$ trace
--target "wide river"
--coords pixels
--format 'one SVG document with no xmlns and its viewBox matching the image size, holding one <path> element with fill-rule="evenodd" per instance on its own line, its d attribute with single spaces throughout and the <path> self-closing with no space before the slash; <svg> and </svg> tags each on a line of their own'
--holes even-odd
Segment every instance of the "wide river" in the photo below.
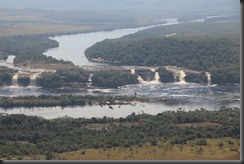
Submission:
<svg viewBox="0 0 244 164">
<path fill-rule="evenodd" d="M 118 118 L 119 117 L 125 117 L 133 112 L 138 113 L 144 112 L 150 114 L 156 114 L 168 110 L 176 110 L 180 108 L 187 110 L 193 110 L 203 108 L 210 110 L 216 110 L 223 106 L 232 107 L 240 107 L 240 84 L 220 85 L 185 83 L 151 83 L 150 82 L 133 85 L 124 86 L 117 89 L 93 89 L 70 93 L 64 92 L 50 92 L 34 86 L 26 87 L 19 87 L 13 86 L 0 88 L 0 96 L 11 96 L 32 95 L 51 94 L 55 95 L 64 94 L 85 94 L 120 95 L 134 95 L 135 91 L 137 95 L 154 98 L 161 100 L 168 99 L 171 101 L 144 103 L 138 102 L 132 105 L 114 105 L 112 110 L 109 106 L 94 106 L 70 107 L 60 108 L 62 107 L 42 108 L 38 107 L 27 109 L 29 108 L 18 108 L 6 109 L 0 108 L 0 113 L 35 115 L 49 119 L 66 116 L 75 117 L 84 117 L 88 118 L 95 117 L 101 117 L 105 116 Z M 153 26 L 146 27 L 143 27 L 127 29 L 120 29 L 112 31 L 105 31 L 71 35 L 63 35 L 50 38 L 59 42 L 59 47 L 48 50 L 45 55 L 54 57 L 58 59 L 68 60 L 81 67 L 86 65 L 93 66 L 102 64 L 100 63 L 94 63 L 88 61 L 84 54 L 85 50 L 97 42 L 107 39 L 118 38 L 125 35 L 132 34 L 136 32 Z M 167 23 L 155 26 L 163 26 L 181 23 L 175 18 L 173 19 L 166 19 L 161 21 L 168 21 Z"/>
<path fill-rule="evenodd" d="M 105 39 L 110 39 L 119 38 L 126 35 L 132 34 L 145 29 L 158 26 L 163 26 L 175 24 L 178 24 L 177 18 L 172 18 L 174 19 L 163 19 L 160 21 L 167 21 L 167 23 L 149 26 L 135 28 L 119 29 L 111 31 L 103 31 L 87 33 L 78 34 L 70 35 L 62 35 L 49 38 L 58 42 L 59 42 L 59 47 L 57 48 L 50 49 L 46 52 L 44 54 L 48 56 L 51 56 L 57 59 L 60 59 L 72 61 L 74 64 L 79 66 L 86 65 L 91 65 L 89 66 L 98 65 L 104 65 L 100 63 L 97 63 L 89 62 L 87 58 L 86 58 L 84 54 L 85 50 L 96 43 Z"/>
</svg>

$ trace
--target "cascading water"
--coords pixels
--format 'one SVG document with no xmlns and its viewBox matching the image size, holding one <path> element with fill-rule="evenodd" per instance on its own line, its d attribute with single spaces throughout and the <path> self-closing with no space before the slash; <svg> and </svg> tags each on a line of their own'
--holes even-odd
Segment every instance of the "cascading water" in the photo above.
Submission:
<svg viewBox="0 0 244 164">
<path fill-rule="evenodd" d="M 207 77 L 208 85 L 211 85 L 211 74 L 209 72 L 205 72 Z"/>
<path fill-rule="evenodd" d="M 12 86 L 18 86 L 18 82 L 17 81 L 18 77 L 18 73 L 17 73 L 13 76 L 12 81 Z"/>
<path fill-rule="evenodd" d="M 179 80 L 181 80 L 177 83 L 182 84 L 186 84 L 185 78 L 186 74 L 185 74 L 184 70 L 180 70 L 180 75 Z"/>
<path fill-rule="evenodd" d="M 30 76 L 30 82 L 29 86 L 34 86 L 32 87 L 37 86 L 36 84 L 36 80 L 39 74 L 37 73 L 36 73 Z"/>
<path fill-rule="evenodd" d="M 92 72 L 89 76 L 88 80 L 87 87 L 90 87 L 92 84 L 92 76 L 93 76 Z"/>
<path fill-rule="evenodd" d="M 135 68 L 133 68 L 129 71 L 131 71 L 131 74 L 135 74 Z"/>
<path fill-rule="evenodd" d="M 137 79 L 139 82 L 140 83 L 145 83 L 147 81 L 143 81 L 145 80 L 139 75 L 138 75 Z M 133 74 L 134 76 L 135 72 L 135 68 L 131 68 L 133 69 L 130 69 L 132 75 Z"/>
<path fill-rule="evenodd" d="M 137 80 L 141 83 L 145 83 L 145 82 L 141 76 L 139 74 Z"/>
<path fill-rule="evenodd" d="M 153 68 L 150 69 L 150 70 L 155 73 L 154 78 L 151 82 L 150 80 L 150 83 L 157 84 L 162 83 L 160 81 L 160 77 L 158 72 L 155 72 L 157 71 Z"/>
</svg>

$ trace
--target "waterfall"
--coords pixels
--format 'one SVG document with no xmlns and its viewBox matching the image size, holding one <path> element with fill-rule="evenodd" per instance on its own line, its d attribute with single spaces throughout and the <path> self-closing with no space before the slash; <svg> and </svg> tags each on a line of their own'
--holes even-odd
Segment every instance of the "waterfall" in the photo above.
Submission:
<svg viewBox="0 0 244 164">
<path fill-rule="evenodd" d="M 135 68 L 134 68 L 130 70 L 131 72 L 131 74 L 135 74 Z"/>
<path fill-rule="evenodd" d="M 211 74 L 209 72 L 205 72 L 205 73 L 207 77 L 208 85 L 211 85 Z"/>
<path fill-rule="evenodd" d="M 147 81 L 143 81 L 145 80 L 139 75 L 138 75 L 137 79 L 139 82 L 140 83 L 145 83 Z M 133 74 L 134 76 L 135 72 L 135 68 L 131 68 L 133 69 L 130 69 L 132 75 Z"/>
<path fill-rule="evenodd" d="M 159 72 L 155 72 L 155 74 L 154 81 L 152 82 L 156 83 L 160 83 L 161 82 L 160 79 Z"/>
<path fill-rule="evenodd" d="M 185 78 L 186 74 L 185 74 L 184 70 L 180 70 L 180 74 L 179 81 L 180 79 L 179 84 L 186 84 Z"/>
<path fill-rule="evenodd" d="M 9 55 L 7 59 L 6 58 L 6 63 L 11 64 L 15 63 L 14 62 L 14 60 L 15 56 L 13 55 Z"/>
<path fill-rule="evenodd" d="M 137 80 L 141 83 L 144 83 L 145 82 L 142 77 L 138 75 L 138 76 Z"/>
<path fill-rule="evenodd" d="M 13 76 L 12 81 L 12 86 L 18 86 L 18 82 L 17 81 L 18 77 L 18 73 L 17 73 Z"/>
<path fill-rule="evenodd" d="M 88 83 L 87 82 L 87 87 L 90 87 L 92 84 L 92 78 L 93 74 L 91 74 L 93 73 L 89 74 Z"/>
<path fill-rule="evenodd" d="M 155 73 L 154 78 L 150 83 L 156 84 L 161 83 L 159 73 L 157 72 L 156 71 L 154 68 L 151 68 L 150 70 Z"/>
<path fill-rule="evenodd" d="M 39 74 L 37 73 L 36 73 L 30 76 L 30 82 L 29 86 L 38 86 L 36 84 L 36 80 Z"/>
</svg>

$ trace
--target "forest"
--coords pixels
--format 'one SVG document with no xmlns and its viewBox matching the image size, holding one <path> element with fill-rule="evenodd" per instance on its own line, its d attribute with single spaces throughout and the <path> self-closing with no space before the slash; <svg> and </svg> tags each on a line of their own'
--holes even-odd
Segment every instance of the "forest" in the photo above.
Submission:
<svg viewBox="0 0 244 164">
<path fill-rule="evenodd" d="M 2 86 L 11 85 L 12 81 L 12 79 L 13 75 L 18 71 L 12 69 L 1 66 L 0 67 L 0 86 Z"/>
<path fill-rule="evenodd" d="M 2 107 L 6 109 L 8 108 L 17 107 L 51 107 L 60 106 L 64 107 L 69 106 L 73 106 L 96 105 L 105 105 L 124 104 L 131 103 L 132 101 L 136 101 L 147 102 L 149 98 L 145 98 L 137 96 L 138 97 L 132 96 L 107 96 L 97 95 L 99 96 L 93 95 L 62 95 L 58 96 L 46 95 L 41 95 L 39 96 L 27 96 L 7 97 L 0 97 L 0 107 Z"/>
<path fill-rule="evenodd" d="M 137 76 L 138 75 L 133 75 L 130 73 L 118 71 L 98 71 L 97 73 L 96 71 L 92 77 L 92 81 L 93 85 L 100 87 L 115 88 L 119 88 L 117 87 L 130 84 L 134 84 L 138 83 Z"/>
<path fill-rule="evenodd" d="M 51 48 L 58 47 L 58 42 L 50 39 L 49 40 L 47 35 L 19 35 L 17 36 L 12 36 L 0 37 L 0 54 L 4 54 L 3 58 L 2 59 L 6 58 L 6 55 L 12 55 L 16 56 L 14 60 L 14 64 L 20 64 L 25 65 L 27 61 L 28 62 L 37 62 L 50 63 L 55 63 L 72 64 L 71 62 L 62 60 L 58 60 L 52 57 L 48 57 L 43 54 L 47 49 Z"/>
<path fill-rule="evenodd" d="M 195 145 L 200 145 L 202 150 L 210 143 L 206 142 L 208 138 L 219 138 L 228 137 L 236 139 L 240 139 L 240 108 L 229 108 L 223 107 L 218 110 L 213 111 L 209 111 L 203 108 L 187 112 L 181 109 L 174 111 L 165 111 L 156 115 L 138 114 L 133 113 L 125 118 L 112 118 L 104 116 L 103 118 L 94 118 L 89 119 L 83 118 L 73 118 L 65 117 L 48 120 L 37 116 L 28 116 L 20 114 L 4 115 L 0 116 L 0 159 L 23 159 L 27 157 L 34 159 L 41 155 L 48 159 L 55 159 L 56 154 L 80 150 L 94 149 L 129 148 L 136 145 L 140 147 L 145 145 L 154 146 L 160 146 L 160 142 L 167 142 L 171 145 L 181 145 L 181 150 L 186 142 L 191 141 Z M 223 146 L 223 143 L 218 143 L 217 147 Z M 232 151 L 231 146 L 228 151 Z M 197 126 L 191 126 L 195 124 Z"/>
<path fill-rule="evenodd" d="M 175 66 L 201 71 L 206 71 L 210 72 L 213 78 L 212 82 L 217 84 L 224 83 L 240 83 L 240 38 L 238 28 L 238 24 L 233 23 L 232 25 L 222 23 L 218 24 L 214 23 L 196 23 L 182 24 L 170 27 L 158 27 L 149 29 L 117 39 L 107 39 L 97 43 L 86 50 L 85 54 L 88 59 L 100 58 L 104 60 L 113 62 L 120 65 L 130 65 L 153 66 Z M 163 36 L 170 33 L 167 31 L 174 32 L 176 31 L 176 36 L 167 37 Z M 200 32 L 200 30 L 205 27 L 206 29 Z M 227 33 L 227 30 L 232 30 L 234 30 Z M 190 30 L 194 34 L 190 35 Z M 223 27 L 223 30 L 219 29 Z M 203 27 L 199 26 L 203 25 Z"/>
<path fill-rule="evenodd" d="M 175 78 L 173 74 L 173 72 L 169 71 L 165 68 L 164 67 L 160 67 L 156 70 L 159 72 L 160 80 L 162 82 L 174 82 L 178 80 L 178 79 Z"/>
</svg>

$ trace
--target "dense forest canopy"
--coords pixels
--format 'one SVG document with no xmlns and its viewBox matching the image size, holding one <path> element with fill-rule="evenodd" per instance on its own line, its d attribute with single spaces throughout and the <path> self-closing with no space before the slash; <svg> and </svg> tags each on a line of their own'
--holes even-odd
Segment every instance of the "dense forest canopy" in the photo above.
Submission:
<svg viewBox="0 0 244 164">
<path fill-rule="evenodd" d="M 12 81 L 13 74 L 14 75 L 17 71 L 12 69 L 1 66 L 0 69 L 0 86 L 2 86 L 11 85 Z"/>
<path fill-rule="evenodd" d="M 43 54 L 47 49 L 51 48 L 58 47 L 58 42 L 54 41 L 55 40 L 48 39 L 48 35 L 19 35 L 21 36 L 16 36 L 0 37 L 0 52 L 2 52 L 6 55 L 14 55 L 17 57 L 13 60 L 15 64 L 28 62 L 31 61 L 39 62 L 52 63 L 66 63 L 71 64 L 69 63 L 71 62 L 54 59 L 53 57 L 48 57 Z"/>
<path fill-rule="evenodd" d="M 93 76 L 92 77 L 92 81 L 93 85 L 101 87 L 115 88 L 119 88 L 117 87 L 130 84 L 134 84 L 138 83 L 137 76 L 138 75 L 133 75 L 130 73 L 118 71 L 98 71 L 100 72 L 95 72 Z"/>
<path fill-rule="evenodd" d="M 240 83 L 240 32 L 240 23 L 236 22 L 231 23 L 229 22 L 209 22 L 207 23 L 193 23 L 168 26 L 151 28 L 143 31 L 117 39 L 107 39 L 96 44 L 86 50 L 85 54 L 89 59 L 98 58 L 108 61 L 118 63 L 121 65 L 135 65 L 158 66 L 176 66 L 201 71 L 207 71 L 212 74 L 214 83 Z M 176 35 L 168 37 L 164 35 L 175 33 Z M 229 78 L 220 78 L 228 75 L 232 76 Z M 215 78 L 216 72 L 221 73 Z"/>
<path fill-rule="evenodd" d="M 48 157 L 49 154 L 75 151 L 81 149 L 124 147 L 129 147 L 135 145 L 141 146 L 147 143 L 155 147 L 162 140 L 166 140 L 173 144 L 183 144 L 189 140 L 210 138 L 229 137 L 240 139 L 240 108 L 221 108 L 220 110 L 212 111 L 208 111 L 204 109 L 186 112 L 181 110 L 173 111 L 165 111 L 154 116 L 145 114 L 137 114 L 133 113 L 125 118 L 112 118 L 104 116 L 103 118 L 90 118 L 92 119 L 80 118 L 75 119 L 67 117 L 49 120 L 36 116 L 14 115 L 0 116 L 0 143 L 1 147 L 0 152 L 0 159 L 28 156 L 32 156 L 40 154 Z M 206 123 L 210 124 L 206 126 L 197 126 L 181 127 L 179 125 L 189 123 Z M 206 145 L 206 142 L 201 141 L 200 145 Z M 129 124 L 133 126 L 125 126 Z M 99 128 L 91 128 L 94 127 L 101 127 Z"/>
</svg>

